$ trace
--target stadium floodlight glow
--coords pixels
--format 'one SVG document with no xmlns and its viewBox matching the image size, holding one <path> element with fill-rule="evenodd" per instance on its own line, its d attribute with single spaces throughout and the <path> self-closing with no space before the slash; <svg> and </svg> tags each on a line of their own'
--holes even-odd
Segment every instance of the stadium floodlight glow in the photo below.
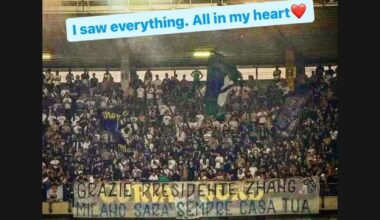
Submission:
<svg viewBox="0 0 380 220">
<path fill-rule="evenodd" d="M 52 57 L 53 56 L 49 53 L 43 53 L 42 56 L 43 60 L 50 60 Z"/>
<path fill-rule="evenodd" d="M 208 57 L 212 54 L 211 53 L 210 51 L 197 51 L 199 52 L 194 52 L 193 56 L 196 57 Z"/>
</svg>

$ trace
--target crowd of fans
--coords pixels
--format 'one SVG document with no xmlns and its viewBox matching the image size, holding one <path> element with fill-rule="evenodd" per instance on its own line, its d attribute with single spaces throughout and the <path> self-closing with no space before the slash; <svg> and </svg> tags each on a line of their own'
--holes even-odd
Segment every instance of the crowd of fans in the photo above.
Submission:
<svg viewBox="0 0 380 220">
<path fill-rule="evenodd" d="M 326 184 L 336 182 L 338 160 L 337 153 L 337 122 L 338 118 L 337 95 L 337 68 L 325 70 L 322 66 L 318 66 L 310 78 L 303 73 L 296 78 L 295 91 L 290 90 L 285 80 L 278 77 L 277 69 L 273 75 L 277 76 L 265 86 L 251 76 L 232 88 L 225 107 L 225 114 L 212 117 L 204 115 L 204 105 L 202 91 L 203 83 L 199 80 L 204 76 L 197 70 L 192 73 L 193 81 L 188 81 L 185 74 L 180 81 L 177 74 L 170 78 L 167 73 L 163 80 L 156 76 L 148 69 L 142 81 L 133 73 L 130 91 L 123 91 L 120 83 L 115 83 L 111 74 L 107 70 L 102 79 L 97 79 L 94 73 L 91 77 L 87 69 L 79 76 L 74 77 L 70 70 L 66 77 L 66 83 L 62 83 L 58 70 L 53 74 L 49 68 L 43 76 L 43 105 L 42 122 L 43 126 L 42 147 L 42 189 L 46 201 L 46 191 L 53 186 L 62 185 L 64 190 L 64 200 L 71 200 L 74 181 L 110 181 L 125 180 L 142 182 L 147 181 L 160 181 L 245 180 L 255 178 L 274 178 L 320 176 L 321 188 L 328 193 L 336 193 L 336 188 Z M 305 100 L 302 106 L 298 107 L 297 124 L 291 129 L 279 132 L 276 128 L 275 123 L 284 108 L 291 106 L 291 101 L 300 98 Z"/>
</svg>

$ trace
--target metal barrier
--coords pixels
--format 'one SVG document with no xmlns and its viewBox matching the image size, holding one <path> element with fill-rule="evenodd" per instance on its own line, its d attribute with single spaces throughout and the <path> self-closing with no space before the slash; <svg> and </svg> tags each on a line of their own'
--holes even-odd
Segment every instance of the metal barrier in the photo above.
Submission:
<svg viewBox="0 0 380 220">
<path fill-rule="evenodd" d="M 337 196 L 338 194 L 338 183 L 336 182 L 332 182 L 328 183 L 320 182 L 320 195 L 323 196 Z"/>
</svg>

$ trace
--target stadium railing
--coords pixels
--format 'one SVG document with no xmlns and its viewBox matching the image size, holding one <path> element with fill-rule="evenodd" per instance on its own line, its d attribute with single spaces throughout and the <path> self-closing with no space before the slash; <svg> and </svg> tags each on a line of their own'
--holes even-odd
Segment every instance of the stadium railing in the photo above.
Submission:
<svg viewBox="0 0 380 220">
<path fill-rule="evenodd" d="M 160 10 L 167 10 L 200 7 L 204 7 L 228 5 L 252 3 L 274 1 L 285 1 L 283 0 L 55 0 L 57 1 L 43 0 L 43 12 L 46 13 L 119 13 L 143 11 Z M 314 7 L 338 6 L 338 0 L 314 0 Z"/>
</svg>

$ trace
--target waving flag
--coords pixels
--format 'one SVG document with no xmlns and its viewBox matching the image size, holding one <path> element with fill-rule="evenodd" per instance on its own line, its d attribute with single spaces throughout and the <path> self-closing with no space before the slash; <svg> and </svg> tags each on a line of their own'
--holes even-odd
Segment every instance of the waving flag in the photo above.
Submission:
<svg viewBox="0 0 380 220">
<path fill-rule="evenodd" d="M 208 62 L 207 76 L 206 81 L 205 104 L 205 110 L 207 115 L 212 115 L 216 116 L 218 113 L 223 112 L 223 108 L 226 101 L 228 95 L 228 91 L 238 80 L 242 78 L 241 73 L 237 70 L 236 66 L 228 62 L 224 56 L 218 53 L 213 53 Z"/>
</svg>

